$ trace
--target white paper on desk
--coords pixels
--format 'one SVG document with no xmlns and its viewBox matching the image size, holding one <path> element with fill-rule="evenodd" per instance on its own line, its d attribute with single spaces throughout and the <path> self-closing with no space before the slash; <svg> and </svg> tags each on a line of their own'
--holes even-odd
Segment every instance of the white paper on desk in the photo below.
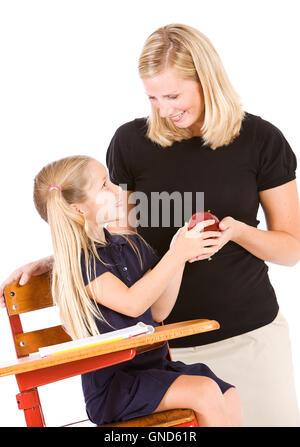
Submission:
<svg viewBox="0 0 300 447">
<path fill-rule="evenodd" d="M 154 327 L 149 325 L 144 324 L 143 322 L 136 323 L 136 325 L 122 329 L 98 335 L 63 343 L 40 348 L 39 347 L 39 352 L 42 358 L 43 357 L 55 354 L 59 354 L 79 349 L 79 348 L 88 347 L 99 345 L 110 342 L 128 338 L 140 335 L 148 334 L 154 332 Z"/>
</svg>

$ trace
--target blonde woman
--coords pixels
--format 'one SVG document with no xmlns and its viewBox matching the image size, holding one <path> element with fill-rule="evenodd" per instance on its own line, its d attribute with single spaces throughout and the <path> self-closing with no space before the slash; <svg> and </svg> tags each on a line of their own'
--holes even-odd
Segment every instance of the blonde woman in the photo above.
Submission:
<svg viewBox="0 0 300 447">
<path fill-rule="evenodd" d="M 164 226 L 161 218 L 156 226 L 151 226 L 151 217 L 157 212 L 151 208 L 151 192 L 180 192 L 183 210 L 189 197 L 195 213 L 197 192 L 204 192 L 204 207 L 218 216 L 220 223 L 219 249 L 209 261 L 210 255 L 198 257 L 201 262 L 187 262 L 176 304 L 165 322 L 169 323 L 203 316 L 218 319 L 221 330 L 170 342 L 172 358 L 187 363 L 206 362 L 226 380 L 236 385 L 241 395 L 245 426 L 300 426 L 295 391 L 287 323 L 279 311 L 276 294 L 269 280 L 267 262 L 292 266 L 300 260 L 300 218 L 298 194 L 295 177 L 296 157 L 281 131 L 265 119 L 244 111 L 237 94 L 229 80 L 219 56 L 209 39 L 198 30 L 182 24 L 172 24 L 158 29 L 147 38 L 139 60 L 139 72 L 151 104 L 151 112 L 148 118 L 139 118 L 123 125 L 116 131 L 107 152 L 107 162 L 112 182 L 126 186 L 123 196 L 128 197 L 128 216 L 124 226 L 138 232 L 163 258 L 178 227 L 171 219 L 169 226 Z M 26 282 L 30 276 L 51 268 L 52 258 L 50 257 L 17 269 L 1 286 L 15 279 Z M 144 193 L 148 200 L 144 215 L 148 215 L 148 225 L 134 224 L 131 193 Z M 268 231 L 258 229 L 257 211 L 260 203 L 265 212 Z M 108 228 L 119 231 L 125 227 L 119 223 Z M 140 211 L 140 222 L 144 217 Z"/>
<path fill-rule="evenodd" d="M 294 383 L 291 353 L 287 324 L 280 312 L 275 292 L 269 280 L 267 262 L 292 266 L 300 260 L 300 216 L 298 195 L 295 177 L 296 157 L 281 131 L 269 122 L 243 110 L 238 95 L 229 80 L 219 56 L 207 37 L 194 28 L 179 24 L 172 24 L 155 30 L 146 40 L 139 59 L 139 73 L 151 105 L 151 113 L 148 118 L 139 118 L 123 125 L 116 131 L 107 152 L 107 163 L 113 183 L 127 184 L 128 197 L 132 191 L 141 191 L 149 197 L 149 216 L 153 215 L 150 197 L 152 191 L 179 191 L 184 202 L 185 192 L 193 192 L 192 204 L 196 212 L 195 193 L 204 191 L 204 208 L 213 212 L 220 220 L 221 237 L 219 243 L 219 250 L 210 260 L 208 256 L 201 257 L 201 262 L 187 264 L 176 304 L 165 323 L 169 323 L 206 315 L 217 319 L 221 326 L 219 331 L 170 342 L 172 358 L 186 363 L 202 361 L 206 362 L 231 383 L 235 383 L 241 394 L 245 426 L 300 426 L 300 421 Z M 163 256 L 176 229 L 172 221 L 169 227 L 163 227 L 161 220 L 158 228 L 138 226 L 137 231 Z M 260 203 L 264 211 L 269 231 L 258 230 L 257 212 Z"/>
<path fill-rule="evenodd" d="M 34 179 L 34 203 L 41 217 L 49 223 L 53 242 L 54 260 L 52 283 L 52 294 L 59 308 L 64 327 L 73 339 L 95 335 L 134 325 L 141 321 L 156 327 L 170 312 L 176 299 L 186 261 L 198 255 L 216 253 L 220 232 L 211 231 L 199 232 L 206 226 L 212 224 L 213 220 L 206 220 L 188 232 L 186 225 L 178 231 L 167 252 L 160 260 L 143 238 L 136 233 L 127 231 L 122 234 L 112 234 L 103 226 L 124 217 L 121 188 L 110 181 L 105 167 L 94 159 L 84 156 L 73 156 L 56 161 L 44 167 Z M 125 420 L 162 410 L 182 407 L 194 409 L 200 426 L 241 426 L 241 410 L 238 392 L 233 386 L 221 380 L 205 364 L 186 365 L 181 362 L 173 362 L 167 359 L 168 349 L 166 344 L 161 348 L 143 353 L 129 361 L 82 375 L 82 383 L 88 417 L 96 424 L 100 425 L 119 420 Z"/>
</svg>

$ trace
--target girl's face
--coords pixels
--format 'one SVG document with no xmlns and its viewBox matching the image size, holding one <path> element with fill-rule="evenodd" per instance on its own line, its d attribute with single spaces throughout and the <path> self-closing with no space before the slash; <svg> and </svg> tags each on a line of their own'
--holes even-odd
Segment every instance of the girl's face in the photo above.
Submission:
<svg viewBox="0 0 300 447">
<path fill-rule="evenodd" d="M 181 128 L 190 128 L 195 136 L 200 134 L 200 129 L 203 123 L 204 115 L 204 106 L 203 91 L 200 83 L 194 80 L 180 78 L 175 70 L 171 69 L 167 69 L 154 77 L 142 79 L 144 86 L 152 107 L 158 111 L 160 117 L 169 119 L 177 126 Z"/>
<path fill-rule="evenodd" d="M 124 217 L 124 213 L 122 199 L 122 188 L 114 184 L 110 180 L 106 168 L 99 162 L 93 159 L 89 164 L 89 176 L 90 180 L 87 190 L 87 199 L 84 204 L 78 204 L 77 206 L 84 215 L 90 227 L 96 235 L 98 230 L 100 229 L 100 235 L 103 226 L 105 223 L 118 221 Z"/>
</svg>

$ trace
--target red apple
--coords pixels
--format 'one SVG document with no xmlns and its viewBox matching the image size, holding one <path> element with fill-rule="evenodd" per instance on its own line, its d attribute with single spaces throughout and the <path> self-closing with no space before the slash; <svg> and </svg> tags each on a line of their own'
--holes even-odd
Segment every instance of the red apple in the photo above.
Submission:
<svg viewBox="0 0 300 447">
<path fill-rule="evenodd" d="M 193 214 L 189 221 L 188 226 L 188 230 L 190 230 L 195 227 L 198 223 L 207 220 L 211 220 L 211 219 L 215 220 L 215 223 L 209 226 L 203 227 L 205 228 L 201 231 L 219 231 L 219 220 L 215 215 L 211 214 L 209 209 L 209 211 L 207 212 L 197 212 Z"/>
</svg>

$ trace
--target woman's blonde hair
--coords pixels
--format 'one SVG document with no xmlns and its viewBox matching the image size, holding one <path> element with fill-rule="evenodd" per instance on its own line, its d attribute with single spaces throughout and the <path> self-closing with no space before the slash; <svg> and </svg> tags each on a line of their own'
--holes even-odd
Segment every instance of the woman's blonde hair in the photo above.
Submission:
<svg viewBox="0 0 300 447">
<path fill-rule="evenodd" d="M 204 121 L 200 131 L 205 144 L 213 149 L 231 143 L 239 134 L 244 114 L 239 97 L 229 80 L 221 60 L 214 47 L 207 37 L 195 28 L 181 24 L 171 24 L 155 30 L 146 40 L 139 59 L 139 74 L 142 79 L 155 76 L 170 68 L 174 69 L 184 79 L 193 79 L 200 83 L 203 91 L 204 101 Z M 193 136 L 190 129 L 182 129 L 178 127 L 168 118 L 161 118 L 158 112 L 152 107 L 152 113 L 147 120 L 148 129 L 147 134 L 148 138 L 164 147 L 171 146 L 173 142 L 191 138 Z"/>
<path fill-rule="evenodd" d="M 91 258 L 93 258 L 94 277 L 96 277 L 95 270 L 95 257 L 106 265 L 100 258 L 94 242 L 104 246 L 103 242 L 97 240 L 91 234 L 84 216 L 78 212 L 70 205 L 74 203 L 84 203 L 87 198 L 86 191 L 89 184 L 89 163 L 94 159 L 87 156 L 70 156 L 48 164 L 38 173 L 34 180 L 34 204 L 41 217 L 50 225 L 54 254 L 54 263 L 51 281 L 52 296 L 59 309 L 62 322 L 66 331 L 74 339 L 100 334 L 94 318 L 104 321 L 114 329 L 104 318 L 96 304 L 94 290 L 90 287 L 94 300 L 91 299 L 85 288 L 81 270 L 81 255 L 83 250 L 86 268 L 86 275 L 90 285 L 91 279 Z M 122 234 L 117 233 L 127 240 L 139 258 L 141 268 L 142 270 L 142 260 L 138 248 L 131 239 Z M 59 185 L 61 192 L 56 189 L 48 190 L 51 185 Z"/>
</svg>

